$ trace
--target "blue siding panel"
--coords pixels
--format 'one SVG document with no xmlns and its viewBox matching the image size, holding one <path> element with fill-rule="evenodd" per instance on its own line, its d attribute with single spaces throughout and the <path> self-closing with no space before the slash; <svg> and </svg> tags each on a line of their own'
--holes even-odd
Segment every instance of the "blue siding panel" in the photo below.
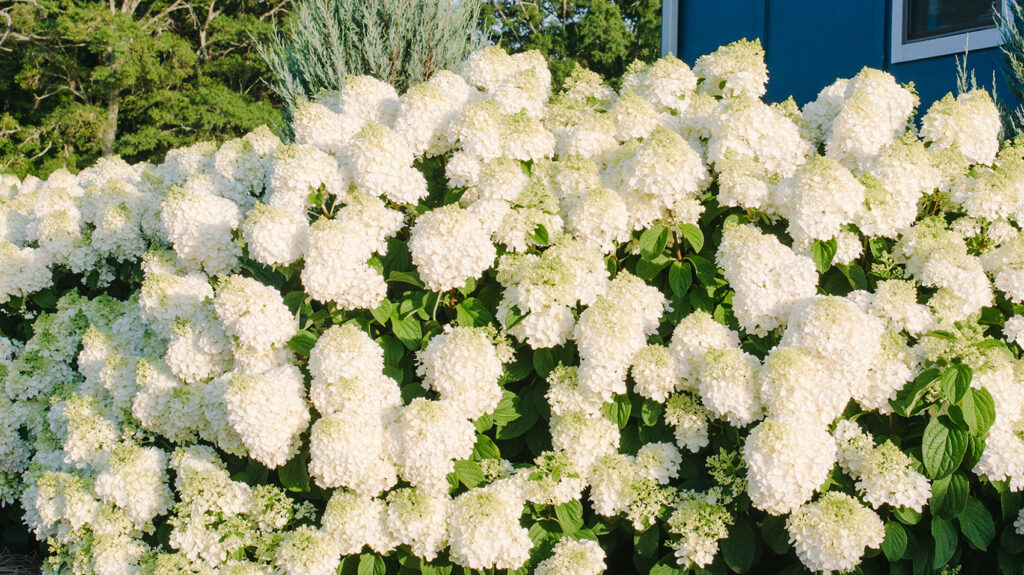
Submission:
<svg viewBox="0 0 1024 575">
<path fill-rule="evenodd" d="M 856 2 L 836 2 L 817 0 L 768 0 L 766 56 L 770 77 L 767 98 L 772 101 L 783 100 L 791 94 L 800 105 L 814 99 L 819 91 L 838 77 L 852 77 L 865 66 L 882 68 L 885 60 L 884 30 L 885 26 L 885 0 L 863 0 Z"/>
<path fill-rule="evenodd" d="M 892 0 L 730 0 L 726 2 L 703 0 L 679 0 L 679 56 L 691 66 L 699 56 L 740 38 L 760 38 L 765 48 L 770 77 L 767 99 L 775 102 L 792 95 L 800 106 L 815 98 L 819 90 L 839 77 L 852 77 L 864 66 L 888 70 L 901 82 L 914 82 L 922 99 L 922 111 L 948 92 L 955 91 L 956 65 L 953 55 L 897 64 L 889 64 L 888 34 Z M 1014 105 L 1002 74 L 1001 53 L 997 47 L 971 52 L 967 62 L 981 85 L 991 90 L 994 71 L 997 97 Z"/>
<path fill-rule="evenodd" d="M 692 66 L 697 57 L 712 52 L 720 46 L 741 38 L 751 39 L 762 37 L 764 30 L 764 8 L 765 0 L 732 0 L 721 2 L 702 0 L 680 0 L 680 10 L 679 57 Z"/>
</svg>

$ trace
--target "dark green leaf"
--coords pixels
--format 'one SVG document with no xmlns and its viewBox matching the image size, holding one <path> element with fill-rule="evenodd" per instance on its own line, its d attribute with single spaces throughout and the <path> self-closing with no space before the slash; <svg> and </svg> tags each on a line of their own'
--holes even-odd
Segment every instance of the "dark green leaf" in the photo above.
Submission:
<svg viewBox="0 0 1024 575">
<path fill-rule="evenodd" d="M 662 255 L 668 242 L 669 232 L 665 226 L 661 225 L 656 225 L 643 231 L 640 237 L 639 243 L 641 256 L 644 260 L 652 261 L 658 256 Z"/>
<path fill-rule="evenodd" d="M 907 546 L 907 534 L 901 523 L 890 521 L 885 523 L 885 537 L 881 547 L 884 554 L 890 562 L 895 562 L 902 558 Z"/>
<path fill-rule="evenodd" d="M 713 286 L 715 282 L 715 277 L 717 269 L 714 263 L 707 259 L 696 255 L 690 255 L 685 258 L 693 264 L 698 280 L 703 284 L 707 286 Z"/>
<path fill-rule="evenodd" d="M 382 325 L 386 325 L 391 314 L 392 305 L 390 301 L 384 299 L 378 307 L 371 310 L 371 314 L 376 321 Z"/>
<path fill-rule="evenodd" d="M 566 503 L 554 506 L 555 513 L 563 532 L 567 535 L 572 535 L 578 532 L 583 526 L 583 509 L 579 500 L 573 500 Z"/>
<path fill-rule="evenodd" d="M 704 237 L 703 233 L 698 226 L 690 223 L 684 223 L 679 226 L 682 233 L 695 252 L 700 252 L 704 244 Z"/>
<path fill-rule="evenodd" d="M 935 544 L 935 552 L 932 567 L 938 569 L 945 565 L 953 556 L 956 550 L 958 539 L 957 531 L 951 522 L 937 517 L 933 517 L 930 528 Z"/>
<path fill-rule="evenodd" d="M 283 487 L 289 491 L 304 493 L 310 492 L 310 478 L 308 472 L 307 464 L 309 457 L 308 449 L 303 448 L 300 452 L 278 469 L 278 478 Z"/>
<path fill-rule="evenodd" d="M 317 340 L 317 336 L 306 330 L 301 330 L 292 337 L 288 344 L 291 349 L 301 356 L 308 357 L 312 348 L 315 346 Z"/>
<path fill-rule="evenodd" d="M 969 496 L 963 509 L 957 517 L 961 531 L 968 540 L 978 549 L 985 550 L 995 537 L 995 525 L 991 515 L 983 503 Z"/>
<path fill-rule="evenodd" d="M 960 464 L 967 450 L 968 435 L 966 431 L 960 429 L 946 416 L 933 417 L 925 429 L 922 441 L 922 455 L 928 476 L 933 479 L 944 477 L 952 473 Z"/>
<path fill-rule="evenodd" d="M 556 362 L 553 351 L 548 348 L 534 350 L 533 357 L 533 361 L 534 371 L 542 378 L 546 378 L 556 366 Z"/>
<path fill-rule="evenodd" d="M 637 555 L 644 558 L 649 558 L 653 557 L 658 547 L 660 535 L 660 529 L 656 523 L 643 531 L 634 535 L 634 544 Z"/>
<path fill-rule="evenodd" d="M 506 330 L 510 330 L 525 318 L 527 314 L 523 314 L 517 306 L 512 306 L 508 311 L 503 321 Z"/>
<path fill-rule="evenodd" d="M 674 261 L 676 261 L 660 253 L 659 255 L 650 260 L 641 258 L 636 264 L 635 272 L 637 276 L 647 281 L 652 281 L 667 267 Z"/>
<path fill-rule="evenodd" d="M 812 246 L 812 256 L 819 273 L 823 273 L 830 268 L 834 257 L 837 251 L 837 243 L 835 239 L 831 239 L 823 243 L 821 240 L 815 240 Z"/>
<path fill-rule="evenodd" d="M 413 272 L 392 271 L 389 275 L 387 281 L 394 283 L 403 283 L 415 286 L 421 289 L 424 285 L 417 275 Z"/>
<path fill-rule="evenodd" d="M 675 295 L 679 297 L 684 296 L 692 284 L 691 265 L 689 262 L 683 262 L 673 261 L 669 271 L 669 285 Z"/>
<path fill-rule="evenodd" d="M 958 402 L 963 398 L 970 386 L 973 372 L 969 366 L 963 364 L 959 364 L 950 367 L 941 374 L 941 383 L 943 391 L 947 399 L 952 403 Z"/>
<path fill-rule="evenodd" d="M 898 393 L 896 399 L 891 402 L 894 410 L 897 414 L 907 417 L 913 413 L 925 396 L 929 385 L 938 378 L 940 374 L 939 370 L 933 368 L 925 371 L 919 375 L 910 383 L 906 385 Z"/>
<path fill-rule="evenodd" d="M 657 424 L 664 408 L 663 404 L 646 399 L 642 403 L 640 412 L 642 421 L 645 425 L 652 426 Z"/>
<path fill-rule="evenodd" d="M 904 507 L 893 509 L 893 516 L 904 525 L 915 525 L 920 522 L 922 518 L 922 514 L 910 508 Z"/>
<path fill-rule="evenodd" d="M 742 518 L 738 518 L 730 530 L 727 538 L 721 542 L 721 548 L 725 564 L 735 573 L 746 573 L 753 565 L 757 543 L 754 531 L 749 522 Z"/>
<path fill-rule="evenodd" d="M 929 503 L 932 513 L 948 520 L 955 518 L 961 511 L 967 499 L 969 487 L 969 481 L 960 471 L 947 477 L 935 480 L 932 485 L 932 497 Z"/>
<path fill-rule="evenodd" d="M 485 435 L 478 434 L 474 448 L 474 457 L 477 459 L 500 459 L 500 450 L 491 438 Z"/>
</svg>

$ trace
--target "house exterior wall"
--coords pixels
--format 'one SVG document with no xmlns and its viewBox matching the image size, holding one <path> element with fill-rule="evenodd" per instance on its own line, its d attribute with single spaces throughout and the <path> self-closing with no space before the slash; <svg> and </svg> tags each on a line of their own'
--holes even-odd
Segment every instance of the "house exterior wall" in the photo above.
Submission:
<svg viewBox="0 0 1024 575">
<path fill-rule="evenodd" d="M 839 77 L 852 77 L 864 66 L 887 70 L 901 82 L 914 82 L 924 107 L 956 88 L 956 64 L 954 54 L 892 65 L 889 52 L 891 0 L 663 0 L 676 10 L 676 55 L 691 65 L 699 56 L 740 38 L 760 38 L 765 50 L 770 77 L 767 98 L 775 102 L 791 95 L 801 105 L 815 98 L 819 90 Z M 973 70 L 980 84 L 991 90 L 994 72 L 998 97 L 1005 100 L 1010 96 L 1002 75 L 1002 60 L 999 48 L 988 48 L 969 52 L 968 67 Z"/>
</svg>

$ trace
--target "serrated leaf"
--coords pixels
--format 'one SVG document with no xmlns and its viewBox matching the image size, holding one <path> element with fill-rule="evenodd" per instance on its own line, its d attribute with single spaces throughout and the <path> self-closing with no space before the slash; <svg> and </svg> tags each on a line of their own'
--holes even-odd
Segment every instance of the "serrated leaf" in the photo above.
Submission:
<svg viewBox="0 0 1024 575">
<path fill-rule="evenodd" d="M 386 571 L 386 565 L 382 557 L 375 554 L 366 553 L 360 555 L 357 570 L 357 575 L 385 575 Z"/>
<path fill-rule="evenodd" d="M 990 393 L 985 389 L 979 389 L 971 388 L 964 396 L 960 404 L 964 419 L 967 424 L 972 435 L 980 437 L 984 437 L 995 420 L 995 410 L 994 401 Z"/>
<path fill-rule="evenodd" d="M 900 415 L 906 417 L 912 414 L 923 400 L 927 392 L 928 386 L 940 376 L 940 370 L 932 368 L 923 372 L 919 375 L 911 382 L 904 386 L 898 393 L 896 399 L 890 402 L 895 412 Z"/>
<path fill-rule="evenodd" d="M 391 318 L 391 324 L 395 335 L 409 350 L 417 350 L 421 347 L 422 331 L 420 320 L 411 314 L 404 319 L 400 319 L 393 311 Z"/>
<path fill-rule="evenodd" d="M 289 340 L 288 346 L 299 355 L 303 357 L 308 357 L 312 348 L 315 346 L 317 340 L 317 336 L 306 330 L 301 330 Z"/>
<path fill-rule="evenodd" d="M 812 257 L 819 273 L 823 273 L 830 268 L 835 255 L 837 251 L 837 243 L 834 238 L 827 241 L 815 240 L 812 246 Z"/>
<path fill-rule="evenodd" d="M 952 473 L 960 464 L 967 450 L 968 435 L 966 431 L 960 429 L 946 416 L 933 417 L 925 429 L 922 441 L 922 455 L 928 476 L 933 479 L 939 479 Z"/>
<path fill-rule="evenodd" d="M 995 537 L 995 525 L 991 515 L 983 503 L 969 496 L 963 509 L 957 517 L 961 532 L 977 549 L 986 550 Z"/>
<path fill-rule="evenodd" d="M 563 531 L 566 535 L 572 535 L 578 532 L 583 526 L 583 510 L 582 505 L 579 500 L 573 500 L 566 503 L 557 505 L 554 508 L 557 519 Z"/>
<path fill-rule="evenodd" d="M 692 283 L 691 266 L 690 262 L 685 262 L 673 261 L 669 270 L 669 284 L 674 294 L 678 297 L 684 296 L 689 289 Z"/>
<path fill-rule="evenodd" d="M 457 317 L 456 321 L 460 326 L 473 327 L 481 327 L 490 324 L 493 320 L 491 315 L 482 302 L 470 296 L 456 306 Z"/>
<path fill-rule="evenodd" d="M 540 246 L 544 246 L 548 245 L 550 239 L 548 231 L 543 225 L 538 224 L 534 229 L 530 236 L 536 245 Z"/>
<path fill-rule="evenodd" d="M 641 257 L 646 260 L 651 261 L 663 254 L 669 238 L 669 231 L 664 225 L 656 225 L 643 231 L 640 237 L 639 242 Z"/>
<path fill-rule="evenodd" d="M 968 366 L 963 364 L 959 364 L 950 367 L 943 372 L 940 378 L 942 389 L 945 396 L 951 403 L 957 403 L 962 399 L 969 389 L 973 373 L 972 369 Z"/>
<path fill-rule="evenodd" d="M 284 488 L 289 491 L 303 493 L 309 492 L 310 488 L 310 478 L 307 467 L 309 456 L 309 451 L 304 447 L 301 451 L 277 470 L 278 479 Z"/>
<path fill-rule="evenodd" d="M 403 283 L 412 285 L 418 288 L 423 288 L 424 284 L 414 272 L 392 271 L 388 277 L 387 282 L 392 283 Z"/>
<path fill-rule="evenodd" d="M 729 536 L 721 542 L 723 558 L 727 566 L 735 573 L 746 573 L 753 565 L 757 543 L 754 531 L 749 522 L 741 518 L 737 518 L 735 523 L 729 530 Z"/>
<path fill-rule="evenodd" d="M 715 283 L 715 278 L 717 271 L 715 264 L 706 258 L 695 255 L 690 255 L 685 258 L 693 264 L 698 279 L 704 286 L 713 286 Z"/>
<path fill-rule="evenodd" d="M 885 537 L 881 546 L 883 553 L 890 562 L 895 562 L 902 558 L 906 550 L 908 541 L 906 532 L 903 526 L 897 522 L 890 521 L 885 523 Z"/>
<path fill-rule="evenodd" d="M 705 239 L 703 233 L 699 227 L 691 223 L 684 223 L 679 225 L 681 231 L 686 240 L 691 246 L 695 252 L 700 252 L 704 244 Z"/>
<path fill-rule="evenodd" d="M 609 419 L 617 424 L 620 429 L 624 428 L 628 422 L 629 417 L 631 410 L 631 403 L 627 395 L 616 395 L 611 402 L 604 404 L 603 409 L 604 413 Z"/>
<path fill-rule="evenodd" d="M 473 488 L 484 482 L 484 476 L 482 471 L 478 464 L 474 461 L 468 460 L 459 460 L 454 462 L 454 472 L 458 480 L 469 488 Z"/>
<path fill-rule="evenodd" d="M 641 419 L 645 425 L 652 426 L 657 424 L 664 409 L 664 405 L 660 403 L 646 399 L 645 399 L 641 405 Z"/>
<path fill-rule="evenodd" d="M 958 539 L 957 532 L 955 528 L 951 522 L 937 517 L 933 517 L 930 526 L 930 530 L 935 543 L 935 550 L 932 567 L 936 569 L 940 568 L 950 561 L 955 553 Z"/>
<path fill-rule="evenodd" d="M 517 306 L 512 306 L 507 312 L 503 321 L 504 326 L 506 330 L 510 330 L 523 320 L 528 314 L 523 314 Z"/>
<path fill-rule="evenodd" d="M 935 480 L 932 485 L 932 496 L 929 502 L 929 506 L 933 514 L 948 520 L 955 518 L 963 508 L 967 498 L 969 489 L 969 481 L 961 473 L 957 472 L 947 477 Z"/>
<path fill-rule="evenodd" d="M 474 458 L 479 459 L 500 459 L 500 450 L 491 438 L 482 434 L 478 434 L 474 448 Z"/>
</svg>

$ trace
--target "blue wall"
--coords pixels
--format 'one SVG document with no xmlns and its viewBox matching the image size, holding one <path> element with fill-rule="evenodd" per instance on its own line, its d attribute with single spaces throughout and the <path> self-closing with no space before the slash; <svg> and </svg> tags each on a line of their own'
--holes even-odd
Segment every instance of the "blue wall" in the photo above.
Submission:
<svg viewBox="0 0 1024 575">
<path fill-rule="evenodd" d="M 815 98 L 819 90 L 839 77 L 852 77 L 864 66 L 887 70 L 901 82 L 914 82 L 921 97 L 923 109 L 948 92 L 955 92 L 956 66 L 954 55 L 896 64 L 889 64 L 889 18 L 892 0 L 664 0 L 679 2 L 678 56 L 692 65 L 697 57 L 740 38 L 760 38 L 765 48 L 769 72 L 768 101 L 778 101 L 792 95 L 800 105 Z M 1010 97 L 1002 72 L 1001 54 L 998 47 L 970 52 L 967 66 L 974 70 L 979 83 L 990 90 L 995 72 L 997 94 L 1002 100 Z"/>
</svg>

